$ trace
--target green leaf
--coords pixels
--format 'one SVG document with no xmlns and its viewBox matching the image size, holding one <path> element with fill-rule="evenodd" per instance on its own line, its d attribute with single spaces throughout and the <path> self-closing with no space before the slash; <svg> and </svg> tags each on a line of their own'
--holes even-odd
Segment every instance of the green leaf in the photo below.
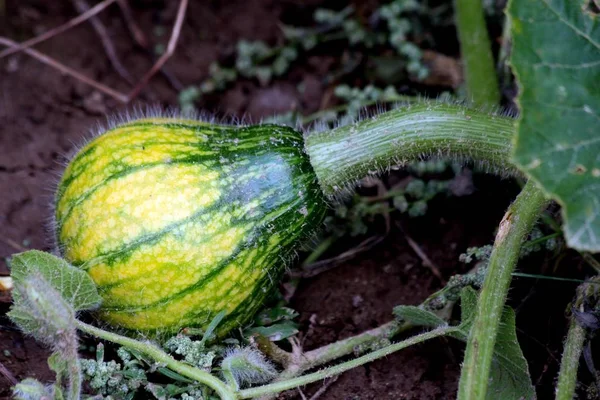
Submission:
<svg viewBox="0 0 600 400">
<path fill-rule="evenodd" d="M 157 371 L 165 376 L 174 380 L 177 381 L 185 383 L 193 383 L 195 382 L 178 373 L 173 371 L 168 368 L 164 367 L 158 367 Z"/>
<path fill-rule="evenodd" d="M 446 321 L 431 312 L 415 306 L 408 306 L 402 305 L 394 307 L 393 313 L 397 319 L 408 322 L 417 326 L 421 326 L 435 328 L 442 326 L 447 325 Z"/>
<path fill-rule="evenodd" d="M 16 284 L 13 294 L 14 302 L 10 310 L 7 314 L 13 322 L 25 332 L 60 351 L 67 348 L 68 344 L 76 341 L 74 310 L 50 284 L 38 273 L 35 273 L 27 276 L 25 280 Z"/>
<path fill-rule="evenodd" d="M 258 314 L 255 318 L 255 323 L 260 326 L 267 326 L 280 321 L 285 320 L 291 320 L 295 318 L 299 315 L 296 311 L 288 307 L 278 306 L 272 308 L 264 310 Z"/>
<path fill-rule="evenodd" d="M 258 334 L 267 338 L 272 341 L 277 341 L 285 339 L 294 335 L 298 333 L 298 329 L 297 324 L 289 320 L 277 323 L 268 327 L 253 327 L 248 329 L 244 332 L 245 336 L 250 336 L 254 334 Z"/>
<path fill-rule="evenodd" d="M 546 192 L 561 204 L 565 223 L 565 234 L 569 246 L 581 250 L 600 251 L 600 151 L 600 65 L 600 26 L 597 16 L 585 10 L 584 0 L 531 0 L 525 1 L 511 0 L 508 9 L 512 25 L 513 48 L 511 62 L 518 80 L 520 91 L 518 102 L 521 110 L 514 151 L 514 160 L 529 177 L 537 181 Z"/>
<path fill-rule="evenodd" d="M 101 302 L 101 298 L 98 293 L 95 284 L 86 272 L 70 265 L 64 260 L 48 253 L 36 250 L 32 250 L 14 255 L 11 260 L 11 274 L 16 284 L 22 283 L 27 277 L 38 272 L 53 287 L 59 292 L 62 296 L 76 311 L 92 309 L 98 306 Z"/>
<path fill-rule="evenodd" d="M 494 356 L 488 389 L 486 398 L 490 400 L 501 399 L 513 399 L 532 400 L 536 398 L 535 390 L 532 384 L 528 369 L 528 365 L 523 355 L 517 340 L 514 311 L 509 307 L 505 307 L 501 320 L 494 351 Z M 451 336 L 466 342 L 475 318 L 477 299 L 477 294 L 474 289 L 467 287 L 461 291 L 461 317 L 462 321 L 457 330 L 452 332 Z"/>
<path fill-rule="evenodd" d="M 58 387 L 62 386 L 62 382 L 68 375 L 68 363 L 62 355 L 58 352 L 53 352 L 50 356 L 47 361 L 49 367 L 56 375 L 56 382 L 55 382 Z"/>
<path fill-rule="evenodd" d="M 208 341 L 212 339 L 215 330 L 226 315 L 225 311 L 222 311 L 216 315 L 211 321 L 204 334 L 201 340 L 201 344 L 203 345 Z"/>
<path fill-rule="evenodd" d="M 54 393 L 52 392 L 52 388 L 47 387 L 40 382 L 35 379 L 31 378 L 26 378 L 15 386 L 13 390 L 13 395 L 15 400 L 45 399 L 54 399 Z"/>
</svg>

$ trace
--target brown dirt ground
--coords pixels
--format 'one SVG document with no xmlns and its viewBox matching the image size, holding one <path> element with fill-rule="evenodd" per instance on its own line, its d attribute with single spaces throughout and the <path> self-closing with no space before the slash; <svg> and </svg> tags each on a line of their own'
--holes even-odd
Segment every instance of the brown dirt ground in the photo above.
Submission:
<svg viewBox="0 0 600 400">
<path fill-rule="evenodd" d="M 0 276 L 8 273 L 5 258 L 24 247 L 51 250 L 51 241 L 46 222 L 51 214 L 52 189 L 62 156 L 70 151 L 104 115 L 126 109 L 114 100 L 22 54 L 0 60 L 0 255 Z M 398 230 L 393 229 L 383 243 L 333 270 L 302 282 L 292 301 L 292 306 L 301 313 L 304 346 L 313 348 L 376 326 L 388 320 L 393 306 L 399 304 L 418 304 L 441 285 L 421 263 Z M 293 1 L 246 0 L 222 2 L 191 1 L 179 46 L 168 67 L 185 85 L 199 82 L 206 75 L 210 62 L 231 56 L 236 41 L 242 38 L 265 40 L 273 44 L 281 36 L 277 22 L 283 18 L 305 18 L 320 1 L 299 2 Z M 455 343 L 439 340 L 404 351 L 344 374 L 327 390 L 324 399 L 452 399 L 455 394 L 463 348 Z M 469 246 L 489 244 L 504 210 L 517 191 L 516 184 L 492 178 L 476 178 L 477 191 L 471 196 L 435 201 L 426 217 L 402 221 L 403 227 L 439 267 L 446 278 L 465 269 L 457 257 Z M 531 362 L 532 377 L 540 391 L 540 399 L 551 395 L 564 329 L 563 311 L 572 295 L 574 287 L 549 283 L 520 280 L 511 293 L 511 300 L 518 309 L 521 343 Z M 311 57 L 286 77 L 264 88 L 253 82 L 241 82 L 219 96 L 213 96 L 201 105 L 206 109 L 224 115 L 245 115 L 254 119 L 295 108 L 310 113 L 322 107 L 328 88 L 322 79 L 334 60 L 328 54 Z M 42 51 L 95 79 L 123 91 L 128 87 L 112 69 L 94 32 L 88 23 L 37 47 Z M 22 41 L 76 16 L 69 2 L 8 0 L 6 4 L 6 16 L 0 20 L 0 34 Z M 45 364 L 46 351 L 32 340 L 15 331 L 4 315 L 8 308 L 8 298 L 0 298 L 0 361 L 19 379 L 30 376 L 45 380 L 53 379 Z M 150 66 L 150 59 L 134 46 L 115 6 L 101 16 L 125 64 L 137 78 Z M 154 25 L 170 26 L 177 2 L 134 1 L 135 16 L 152 39 L 164 43 L 167 37 L 152 34 Z M 158 75 L 145 89 L 138 101 L 167 105 L 177 104 L 177 93 Z M 529 260 L 523 268 L 538 271 L 540 264 L 561 273 L 570 263 L 572 276 L 581 276 L 582 266 L 570 256 L 551 265 L 540 257 Z M 0 397 L 8 396 L 10 383 L 0 376 Z M 319 384 L 306 388 L 307 397 L 319 388 Z M 302 82 L 307 89 L 301 95 L 295 87 Z M 284 397 L 300 398 L 295 391 Z"/>
</svg>

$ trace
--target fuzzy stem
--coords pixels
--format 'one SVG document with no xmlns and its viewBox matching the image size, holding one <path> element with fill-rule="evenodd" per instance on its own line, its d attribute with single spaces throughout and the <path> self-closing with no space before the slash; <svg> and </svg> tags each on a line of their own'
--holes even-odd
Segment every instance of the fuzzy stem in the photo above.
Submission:
<svg viewBox="0 0 600 400">
<path fill-rule="evenodd" d="M 277 393 L 297 387 L 305 385 L 334 376 L 346 371 L 376 360 L 391 354 L 405 348 L 425 341 L 434 338 L 446 335 L 456 330 L 456 327 L 446 327 L 433 330 L 390 345 L 357 358 L 329 368 L 299 377 L 239 391 L 239 398 L 252 398 L 269 394 Z"/>
<path fill-rule="evenodd" d="M 564 351 L 561 362 L 556 393 L 556 400 L 570 400 L 574 398 L 575 391 L 577 380 L 578 367 L 586 336 L 585 329 L 577 323 L 576 319 L 572 317 L 565 344 Z"/>
<path fill-rule="evenodd" d="M 497 105 L 500 100 L 500 95 L 494 63 L 494 59 L 491 50 L 491 45 L 486 26 L 482 4 L 482 0 L 455 0 L 455 7 L 456 23 L 461 50 L 468 96 L 470 100 L 479 105 Z"/>
<path fill-rule="evenodd" d="M 485 400 L 495 343 L 501 316 L 510 284 L 512 275 L 518 260 L 522 244 L 534 225 L 547 202 L 545 195 L 532 180 L 529 180 L 515 201 L 509 208 L 499 226 L 484 283 L 479 297 L 474 324 L 469 335 L 459 386 L 458 400 Z"/>
<path fill-rule="evenodd" d="M 66 363 L 67 362 L 69 374 L 69 382 L 67 398 L 69 400 L 79 400 L 81 396 L 82 380 L 82 375 L 81 368 L 77 352 L 77 340 L 72 344 L 75 346 L 73 349 L 69 349 L 68 353 L 65 358 Z"/>
<path fill-rule="evenodd" d="M 405 324 L 399 325 L 394 320 L 378 327 L 359 334 L 307 352 L 302 355 L 303 361 L 302 370 L 308 370 L 317 366 L 322 365 L 341 357 L 348 355 L 355 351 L 358 346 L 369 345 L 382 339 L 390 339 L 402 331 L 413 328 L 413 324 Z"/>
<path fill-rule="evenodd" d="M 310 134 L 305 141 L 306 149 L 324 194 L 333 197 L 351 187 L 355 182 L 369 174 L 376 174 L 391 167 L 420 159 L 426 156 L 445 156 L 475 160 L 501 173 L 514 173 L 516 169 L 510 160 L 511 142 L 515 129 L 514 120 L 508 117 L 500 116 L 454 104 L 447 104 L 436 102 L 426 102 L 399 108 L 382 114 L 372 119 L 368 119 L 332 130 Z"/>
<path fill-rule="evenodd" d="M 176 360 L 156 346 L 148 342 L 141 342 L 133 339 L 100 329 L 77 320 L 76 321 L 77 328 L 84 332 L 134 350 L 136 350 L 145 355 L 150 357 L 158 363 L 163 363 L 172 370 L 180 374 L 210 387 L 219 395 L 222 400 L 234 400 L 238 398 L 235 392 L 222 381 L 209 373 Z"/>
</svg>

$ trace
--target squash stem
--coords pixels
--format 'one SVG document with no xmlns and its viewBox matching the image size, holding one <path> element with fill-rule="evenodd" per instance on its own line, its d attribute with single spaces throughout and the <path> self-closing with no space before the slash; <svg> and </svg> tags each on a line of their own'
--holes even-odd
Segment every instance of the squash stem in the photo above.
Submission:
<svg viewBox="0 0 600 400">
<path fill-rule="evenodd" d="M 460 43 L 467 93 L 470 100 L 479 105 L 497 105 L 500 101 L 500 94 L 489 37 L 484 16 L 482 0 L 455 0 L 455 12 L 457 31 Z"/>
<path fill-rule="evenodd" d="M 509 208 L 499 226 L 485 279 L 479 297 L 476 314 L 473 326 L 469 335 L 459 386 L 458 400 L 486 400 L 486 394 L 496 338 L 500 320 L 513 273 L 519 257 L 521 246 L 537 220 L 547 202 L 545 195 L 532 180 L 529 180 L 515 201 Z"/>
<path fill-rule="evenodd" d="M 222 381 L 209 373 L 176 360 L 155 345 L 149 342 L 143 342 L 100 329 L 80 321 L 76 319 L 76 324 L 77 328 L 84 332 L 134 350 L 138 351 L 159 363 L 163 363 L 170 369 L 180 374 L 210 387 L 219 395 L 222 400 L 236 400 L 238 397 L 235 392 Z"/>
<path fill-rule="evenodd" d="M 345 193 L 360 179 L 368 175 L 377 174 L 394 166 L 421 159 L 430 156 L 442 156 L 461 159 L 473 160 L 501 174 L 516 174 L 516 167 L 510 162 L 511 141 L 515 131 L 514 119 L 507 117 L 488 113 L 456 104 L 449 104 L 433 101 L 413 104 L 383 113 L 375 118 L 370 118 L 331 130 L 309 134 L 305 141 L 305 147 L 324 194 L 330 197 Z"/>
</svg>

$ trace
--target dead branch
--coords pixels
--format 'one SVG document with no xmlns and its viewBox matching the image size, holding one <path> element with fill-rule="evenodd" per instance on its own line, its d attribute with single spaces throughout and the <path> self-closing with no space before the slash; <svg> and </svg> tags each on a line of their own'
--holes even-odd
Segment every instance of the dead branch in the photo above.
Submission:
<svg viewBox="0 0 600 400">
<path fill-rule="evenodd" d="M 104 25 L 97 16 L 91 16 L 89 20 L 100 39 L 103 47 L 108 58 L 116 72 L 127 82 L 132 85 L 134 84 L 134 79 L 127 69 L 121 62 L 117 54 L 114 46 Z M 90 7 L 85 0 L 72 0 L 75 7 L 82 14 L 90 10 Z"/>
<path fill-rule="evenodd" d="M 124 94 L 118 91 L 87 77 L 75 70 L 40 52 L 17 43 L 5 37 L 0 37 L 0 44 L 7 46 L 10 50 L 14 50 L 11 54 L 17 51 L 22 51 L 41 62 L 94 88 L 124 103 L 128 103 L 136 97 L 147 84 L 152 77 L 156 74 L 174 53 L 178 41 L 188 5 L 188 0 L 181 0 L 179 6 L 175 22 L 171 34 L 167 48 L 165 52 L 128 94 Z M 113 2 L 117 0 L 105 0 L 105 2 Z M 41 41 L 36 38 L 36 44 Z"/>
<path fill-rule="evenodd" d="M 50 30 L 43 34 L 11 47 L 0 52 L 0 59 L 12 54 L 22 51 L 30 47 L 40 43 L 68 30 L 84 22 L 102 11 L 117 0 L 104 0 L 80 15 L 72 19 L 66 23 Z"/>
</svg>

